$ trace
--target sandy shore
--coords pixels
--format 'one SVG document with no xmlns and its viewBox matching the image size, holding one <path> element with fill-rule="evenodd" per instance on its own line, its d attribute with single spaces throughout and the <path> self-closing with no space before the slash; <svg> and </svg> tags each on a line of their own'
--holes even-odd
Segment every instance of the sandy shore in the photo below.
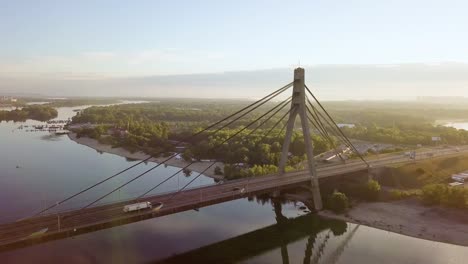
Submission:
<svg viewBox="0 0 468 264">
<path fill-rule="evenodd" d="M 344 215 L 337 215 L 329 211 L 323 211 L 318 214 L 324 217 L 336 219 L 368 226 L 413 237 L 440 242 L 468 246 L 468 210 L 460 210 L 436 207 L 426 207 L 422 205 L 416 200 L 402 200 L 404 201 L 368 203 L 361 203 L 352 208 Z"/>
<path fill-rule="evenodd" d="M 132 153 L 126 149 L 120 148 L 112 148 L 111 146 L 99 143 L 97 140 L 86 137 L 77 138 L 75 133 L 69 133 L 68 135 L 70 139 L 80 144 L 85 145 L 98 151 L 104 152 L 136 160 L 141 160 L 145 159 L 149 156 L 142 152 L 138 152 Z M 200 173 L 207 168 L 212 162 L 197 162 L 189 166 L 189 170 Z M 219 179 L 223 179 L 223 176 L 215 175 L 214 170 L 216 166 L 223 168 L 223 163 L 218 162 L 205 172 L 203 174 L 212 178 Z M 178 160 L 174 158 L 164 163 L 167 165 L 182 168 L 190 164 L 184 160 Z M 161 157 L 149 159 L 153 162 L 159 163 L 168 158 Z"/>
</svg>

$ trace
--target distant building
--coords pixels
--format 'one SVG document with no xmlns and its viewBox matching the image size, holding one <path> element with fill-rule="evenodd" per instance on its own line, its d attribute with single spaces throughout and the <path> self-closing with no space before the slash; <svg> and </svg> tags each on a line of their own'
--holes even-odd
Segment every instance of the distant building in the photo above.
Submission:
<svg viewBox="0 0 468 264">
<path fill-rule="evenodd" d="M 4 102 L 3 103 L 7 102 L 14 103 L 12 102 L 17 102 L 18 100 L 19 99 L 9 96 L 1 96 L 0 98 L 0 102 Z"/>
</svg>

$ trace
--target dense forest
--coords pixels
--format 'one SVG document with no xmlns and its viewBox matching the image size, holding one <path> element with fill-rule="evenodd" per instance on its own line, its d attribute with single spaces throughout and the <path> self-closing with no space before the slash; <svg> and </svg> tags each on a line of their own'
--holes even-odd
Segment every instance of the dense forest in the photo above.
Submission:
<svg viewBox="0 0 468 264">
<path fill-rule="evenodd" d="M 448 104 L 413 101 L 344 101 L 342 102 L 324 102 L 325 106 L 335 118 L 337 122 L 356 124 L 354 128 L 343 128 L 344 132 L 351 138 L 375 142 L 397 144 L 414 146 L 418 144 L 427 145 L 435 144 L 431 141 L 433 136 L 441 137 L 443 144 L 468 144 L 468 131 L 442 126 L 444 120 L 455 120 L 468 121 L 468 104 Z"/>
<path fill-rule="evenodd" d="M 49 106 L 39 105 L 32 105 L 30 106 L 26 106 L 20 109 L 19 108 L 14 110 L 8 111 L 0 111 L 0 121 L 16 121 L 14 122 L 24 121 L 28 119 L 31 119 L 39 121 L 47 121 L 56 117 L 57 117 L 58 113 L 56 109 Z"/>
<path fill-rule="evenodd" d="M 95 107 L 89 108 L 82 112 L 81 115 L 74 118 L 74 122 L 78 123 L 89 122 L 99 124 L 119 124 L 123 127 L 128 122 L 163 122 L 193 124 L 199 125 L 218 121 L 227 116 L 246 106 L 251 102 L 247 101 L 229 100 L 203 100 L 199 99 L 195 101 L 191 100 L 170 100 L 166 99 L 158 102 L 145 103 L 141 104 L 131 104 L 117 105 L 105 107 Z M 258 111 L 253 112 L 245 117 L 240 124 L 244 124 L 258 116 L 276 104 L 268 103 L 258 109 Z"/>
<path fill-rule="evenodd" d="M 284 125 L 284 121 L 266 137 L 265 133 L 276 123 L 286 110 L 281 111 L 253 133 L 249 133 L 263 120 L 261 120 L 229 142 L 220 144 L 226 139 L 275 105 L 275 103 L 268 103 L 213 136 L 209 130 L 194 141 L 186 141 L 188 136 L 212 123 L 217 121 L 247 105 L 250 102 L 235 100 L 173 100 L 146 103 L 119 105 L 104 107 L 92 107 L 83 111 L 73 118 L 73 123 L 86 123 L 99 124 L 99 126 L 78 131 L 78 136 L 89 136 L 111 145 L 123 147 L 133 151 L 142 150 L 150 154 L 175 151 L 173 141 L 185 141 L 188 145 L 183 155 L 187 160 L 196 159 L 216 159 L 229 164 L 247 164 L 247 166 L 227 165 L 223 173 L 239 177 L 250 174 L 261 174 L 275 169 L 273 164 L 278 164 L 280 148 L 284 135 L 280 128 Z M 325 102 L 325 106 L 338 123 L 351 123 L 356 126 L 343 128 L 344 133 L 350 138 L 376 142 L 413 146 L 418 144 L 427 145 L 432 144 L 431 136 L 440 136 L 444 144 L 468 144 L 468 131 L 434 125 L 438 119 L 453 119 L 468 116 L 468 108 L 461 106 L 457 108 L 448 107 L 446 110 L 439 105 L 400 103 L 402 102 L 369 102 L 365 103 L 347 102 Z M 304 159 L 303 138 L 300 132 L 294 134 L 290 151 L 292 155 L 288 166 L 293 167 L 301 166 Z M 332 149 L 332 144 L 324 139 L 314 129 L 312 138 L 316 154 Z M 109 133 L 115 127 L 125 131 L 125 135 Z M 243 170 L 238 167 L 249 167 Z"/>
<path fill-rule="evenodd" d="M 343 128 L 343 130 L 348 137 L 358 139 L 375 142 L 379 142 L 413 146 L 418 144 L 427 145 L 431 145 L 435 144 L 432 140 L 432 136 L 441 137 L 441 143 L 454 145 L 461 144 L 468 144 L 468 131 L 464 130 L 458 130 L 451 127 L 437 126 L 425 123 L 403 124 L 395 123 L 395 125 L 382 126 L 378 126 L 374 124 L 368 125 L 357 125 L 353 128 Z"/>
<path fill-rule="evenodd" d="M 218 126 L 194 138 L 187 140 L 190 136 L 210 124 L 219 120 L 245 106 L 248 102 L 226 100 L 222 102 L 208 100 L 200 103 L 182 102 L 176 104 L 169 102 L 151 103 L 88 108 L 73 118 L 73 123 L 86 123 L 101 124 L 96 127 L 78 130 L 78 136 L 88 136 L 99 140 L 103 143 L 110 144 L 116 147 L 123 147 L 132 151 L 142 150 L 149 154 L 154 155 L 164 152 L 170 152 L 175 151 L 174 142 L 183 141 L 185 148 L 182 156 L 187 160 L 193 160 L 215 159 L 228 164 L 244 164 L 240 166 L 233 166 L 225 172 L 227 177 L 237 177 L 251 173 L 260 174 L 266 170 L 270 171 L 275 169 L 279 160 L 284 133 L 281 129 L 285 121 L 281 122 L 275 129 L 271 130 L 287 110 L 280 112 L 260 127 L 258 127 L 267 117 L 258 121 L 231 140 L 225 141 L 257 118 L 264 112 L 274 107 L 276 103 L 268 103 L 238 121 L 216 133 L 214 133 Z M 302 133 L 294 133 L 290 151 L 292 156 L 289 160 L 288 167 L 300 167 L 305 153 Z M 314 134 L 312 138 L 317 154 L 328 150 L 332 147 L 330 142 Z M 120 133 L 112 132 L 125 130 L 125 137 Z"/>
</svg>

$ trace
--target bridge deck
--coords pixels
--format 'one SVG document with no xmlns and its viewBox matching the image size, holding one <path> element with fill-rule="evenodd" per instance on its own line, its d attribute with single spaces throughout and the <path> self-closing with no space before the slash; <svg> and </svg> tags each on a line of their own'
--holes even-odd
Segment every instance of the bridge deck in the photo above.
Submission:
<svg viewBox="0 0 468 264">
<path fill-rule="evenodd" d="M 283 175 L 271 175 L 247 179 L 241 179 L 219 184 L 191 189 L 183 191 L 174 196 L 173 193 L 162 194 L 145 197 L 143 201 L 149 201 L 153 203 L 161 202 L 165 204 L 159 211 L 149 210 L 144 211 L 123 213 L 123 206 L 131 202 L 121 202 L 84 209 L 81 209 L 60 213 L 60 228 L 57 214 L 36 217 L 0 225 L 0 251 L 12 248 L 21 247 L 43 242 L 95 231 L 102 229 L 162 216 L 241 198 L 253 194 L 257 194 L 311 181 L 308 170 L 295 172 L 287 173 Z M 366 169 L 365 164 L 358 162 L 324 167 L 317 169 L 319 178 L 334 176 Z M 394 163 L 408 162 L 408 157 L 392 157 L 371 161 L 373 167 Z M 444 150 L 433 156 L 459 154 L 459 150 Z M 46 233 L 38 236 L 32 234 L 46 228 L 48 229 Z M 246 189 L 243 193 L 233 188 L 237 187 Z M 468 151 L 468 147 L 462 151 Z"/>
</svg>

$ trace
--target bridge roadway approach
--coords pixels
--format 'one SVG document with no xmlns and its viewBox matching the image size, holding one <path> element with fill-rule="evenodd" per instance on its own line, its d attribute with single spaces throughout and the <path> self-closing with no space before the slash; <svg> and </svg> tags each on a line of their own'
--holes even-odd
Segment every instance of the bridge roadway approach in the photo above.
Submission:
<svg viewBox="0 0 468 264">
<path fill-rule="evenodd" d="M 280 189 L 306 183 L 310 183 L 311 177 L 307 170 L 303 170 L 280 175 L 276 174 L 246 179 L 240 179 L 213 185 L 184 190 L 176 194 L 172 193 L 161 194 L 145 197 L 143 201 L 149 201 L 154 204 L 160 202 L 165 203 L 163 207 L 156 211 L 151 209 L 134 212 L 123 213 L 123 206 L 135 201 L 119 202 L 90 208 L 73 210 L 58 214 L 53 214 L 24 219 L 0 225 L 0 251 L 27 246 L 51 240 L 59 239 L 112 227 L 198 208 L 237 199 L 251 195 L 269 192 Z M 344 164 L 323 166 L 317 169 L 319 178 L 335 176 L 358 171 L 367 170 L 366 164 L 356 161 Z M 458 155 L 462 153 L 468 153 L 468 147 L 462 147 L 455 149 L 441 149 L 434 151 L 418 152 L 417 160 L 439 156 Z M 397 156 L 390 156 L 370 161 L 371 167 L 379 167 L 395 163 L 413 162 L 402 155 Z M 38 235 L 38 231 L 47 228 L 47 232 Z"/>
</svg>

